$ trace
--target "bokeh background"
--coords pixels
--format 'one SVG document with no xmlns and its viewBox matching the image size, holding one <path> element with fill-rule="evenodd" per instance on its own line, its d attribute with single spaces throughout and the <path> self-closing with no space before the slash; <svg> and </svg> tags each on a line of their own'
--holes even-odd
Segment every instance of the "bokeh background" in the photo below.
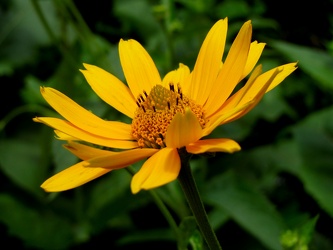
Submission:
<svg viewBox="0 0 333 250">
<path fill-rule="evenodd" d="M 250 20 L 253 24 L 253 40 L 268 43 L 260 60 L 265 70 L 286 63 L 298 61 L 300 67 L 278 87 L 266 95 L 260 104 L 242 119 L 216 129 L 212 136 L 232 138 L 240 143 L 242 151 L 231 155 L 219 153 L 214 157 L 193 157 L 191 165 L 211 222 L 224 249 L 260 249 L 275 250 L 316 249 L 325 250 L 333 249 L 333 120 L 333 0 L 306 1 L 224 0 L 116 0 L 110 1 L 48 0 L 0 0 L 0 80 L 1 86 L 0 149 L 0 245 L 20 249 L 130 249 L 141 247 L 145 249 L 177 249 L 175 237 L 149 191 L 132 195 L 129 188 L 131 176 L 126 170 L 115 171 L 76 189 L 60 193 L 47 194 L 38 186 L 53 174 L 75 163 L 77 159 L 62 147 L 63 142 L 56 140 L 52 129 L 31 121 L 34 116 L 59 116 L 41 99 L 39 86 L 51 86 L 61 91 L 100 117 L 128 122 L 126 118 L 100 100 L 90 88 L 79 71 L 83 62 L 94 64 L 105 69 L 124 80 L 118 57 L 117 45 L 120 39 L 135 38 L 146 48 L 154 60 L 162 76 L 182 62 L 192 68 L 201 44 L 210 27 L 219 19 L 228 17 L 229 22 L 227 50 L 243 22 Z M 193 225 L 185 200 L 177 181 L 155 190 L 184 232 L 184 238 L 190 239 L 189 249 L 201 249 L 200 236 Z M 140 162 L 133 167 L 140 168 Z"/>
</svg>

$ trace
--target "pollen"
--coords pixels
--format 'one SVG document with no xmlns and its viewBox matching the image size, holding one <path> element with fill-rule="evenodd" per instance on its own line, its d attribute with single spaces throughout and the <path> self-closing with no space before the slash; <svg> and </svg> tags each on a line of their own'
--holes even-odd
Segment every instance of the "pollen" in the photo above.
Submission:
<svg viewBox="0 0 333 250">
<path fill-rule="evenodd" d="M 179 112 L 184 114 L 186 108 L 190 108 L 191 110 L 196 116 L 202 128 L 204 128 L 207 122 L 202 106 L 196 103 L 184 95 L 179 84 L 176 86 L 172 83 L 169 84 L 169 89 L 161 85 L 155 85 L 148 94 L 143 90 L 143 94 L 139 95 L 136 102 L 138 107 L 132 122 L 132 135 L 138 142 L 139 147 L 144 148 L 156 148 L 158 149 L 166 147 L 164 139 L 165 139 L 167 129 L 173 118 Z"/>
</svg>

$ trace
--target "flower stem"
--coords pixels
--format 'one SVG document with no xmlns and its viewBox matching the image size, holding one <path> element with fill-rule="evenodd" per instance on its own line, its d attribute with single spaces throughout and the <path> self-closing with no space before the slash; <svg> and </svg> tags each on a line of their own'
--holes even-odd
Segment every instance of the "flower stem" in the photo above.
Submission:
<svg viewBox="0 0 333 250">
<path fill-rule="evenodd" d="M 41 23 L 45 29 L 51 41 L 56 45 L 58 49 L 61 53 L 67 62 L 71 65 L 76 68 L 78 67 L 78 65 L 74 59 L 74 57 L 72 54 L 71 50 L 68 49 L 59 42 L 55 34 L 49 24 L 37 0 L 32 0 L 32 5 Z"/>
<path fill-rule="evenodd" d="M 207 214 L 205 210 L 204 205 L 201 199 L 194 179 L 192 173 L 189 162 L 190 158 L 190 155 L 182 150 L 180 150 L 181 162 L 181 169 L 178 178 L 178 180 L 186 197 L 191 210 L 197 222 L 197 224 L 207 244 L 211 250 L 222 250 L 222 249 L 213 229 L 212 228 L 209 222 Z"/>
<path fill-rule="evenodd" d="M 164 216 L 171 228 L 172 228 L 178 243 L 179 234 L 179 230 L 177 224 L 172 216 L 170 212 L 161 199 L 157 193 L 153 190 L 149 190 L 149 192 L 158 208 L 159 208 L 161 212 Z"/>
<path fill-rule="evenodd" d="M 165 218 L 169 225 L 172 229 L 177 240 L 178 243 L 179 241 L 179 230 L 177 224 L 174 219 L 170 212 L 158 194 L 153 190 L 148 190 L 149 193 L 153 199 L 155 203 Z M 131 166 L 129 166 L 125 169 L 132 175 L 136 174 L 134 168 Z"/>
<path fill-rule="evenodd" d="M 83 18 L 81 14 L 72 0 L 68 0 L 66 3 L 66 4 L 75 18 L 81 31 L 86 35 L 91 35 L 92 33 L 89 27 Z"/>
</svg>

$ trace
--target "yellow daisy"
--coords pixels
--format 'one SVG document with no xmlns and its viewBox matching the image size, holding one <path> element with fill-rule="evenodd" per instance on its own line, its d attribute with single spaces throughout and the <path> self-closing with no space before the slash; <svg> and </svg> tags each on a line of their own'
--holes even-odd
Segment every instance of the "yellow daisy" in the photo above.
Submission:
<svg viewBox="0 0 333 250">
<path fill-rule="evenodd" d="M 182 64 L 175 70 L 167 73 L 162 80 L 153 61 L 145 49 L 135 40 L 121 40 L 119 44 L 120 59 L 127 85 L 123 83 L 113 75 L 96 66 L 84 64 L 85 69 L 81 71 L 92 88 L 101 99 L 133 120 L 128 124 L 116 121 L 107 121 L 94 115 L 54 88 L 42 87 L 41 92 L 45 99 L 64 119 L 45 117 L 35 117 L 34 121 L 43 123 L 55 129 L 58 139 L 69 141 L 65 147 L 82 160 L 78 163 L 53 176 L 44 182 L 41 187 L 49 192 L 63 191 L 80 186 L 112 170 L 123 168 L 140 160 L 148 158 L 131 180 L 131 189 L 133 193 L 161 186 L 175 180 L 179 173 L 181 165 L 179 149 L 185 149 L 190 154 L 198 154 L 206 152 L 226 152 L 230 153 L 240 150 L 238 143 L 228 138 L 202 139 L 213 131 L 216 127 L 240 118 L 254 107 L 260 101 L 264 94 L 275 87 L 296 69 L 296 63 L 286 64 L 262 73 L 261 66 L 254 68 L 264 48 L 265 43 L 251 42 L 252 26 L 250 20 L 243 25 L 234 41 L 224 62 L 222 60 L 227 32 L 227 19 L 217 21 L 207 35 L 202 45 L 193 70 Z M 244 85 L 234 94 L 235 86 L 252 72 Z M 117 149 L 118 151 L 102 150 L 87 144 Z"/>
</svg>

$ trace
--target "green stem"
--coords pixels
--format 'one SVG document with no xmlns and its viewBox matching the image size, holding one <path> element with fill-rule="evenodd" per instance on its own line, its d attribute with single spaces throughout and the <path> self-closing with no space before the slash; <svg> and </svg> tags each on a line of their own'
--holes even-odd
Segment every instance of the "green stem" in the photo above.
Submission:
<svg viewBox="0 0 333 250">
<path fill-rule="evenodd" d="M 171 0 L 164 0 L 163 3 L 166 9 L 164 24 L 166 38 L 167 48 L 167 55 L 168 63 L 167 67 L 170 68 L 174 67 L 174 57 L 173 53 L 174 53 L 173 42 L 172 35 L 173 31 L 171 26 L 173 21 L 174 15 L 174 2 Z"/>
<path fill-rule="evenodd" d="M 149 190 L 148 192 L 152 197 L 157 206 L 163 215 L 174 232 L 174 233 L 176 237 L 178 243 L 179 241 L 179 231 L 178 226 L 173 217 L 166 206 L 165 205 L 162 200 L 157 193 L 153 190 Z M 131 166 L 129 166 L 126 168 L 131 175 L 135 175 L 135 171 L 133 167 Z"/>
<path fill-rule="evenodd" d="M 73 2 L 72 0 L 67 0 L 66 4 L 77 21 L 78 23 L 78 25 L 84 34 L 90 36 L 92 33 L 89 27 L 83 18 L 81 14 L 78 10 L 76 6 Z"/>
<path fill-rule="evenodd" d="M 191 156 L 183 150 L 179 150 L 181 158 L 181 169 L 178 178 L 180 184 L 186 197 L 191 210 L 197 222 L 197 224 L 207 244 L 211 250 L 223 250 L 219 243 L 217 239 L 216 235 L 209 222 L 207 214 L 205 210 L 204 205 L 201 199 L 194 179 L 192 173 L 189 162 Z"/>
<path fill-rule="evenodd" d="M 31 0 L 33 7 L 35 10 L 38 17 L 45 29 L 52 42 L 56 45 L 58 49 L 69 64 L 73 65 L 74 68 L 77 68 L 78 66 L 74 58 L 71 54 L 71 51 L 67 49 L 60 43 L 59 43 L 57 38 L 53 31 L 49 25 L 44 14 L 43 14 L 42 10 L 39 5 L 37 0 Z"/>
<path fill-rule="evenodd" d="M 14 109 L 3 118 L 0 121 L 0 133 L 6 127 L 9 122 L 18 116 L 25 113 L 29 112 L 42 114 L 44 116 L 54 116 L 55 114 L 54 112 L 47 108 L 45 108 L 39 105 L 32 104 L 28 104 L 26 105 L 20 106 Z"/>
<path fill-rule="evenodd" d="M 178 242 L 179 235 L 179 231 L 178 226 L 175 221 L 171 214 L 159 196 L 154 190 L 149 190 L 150 195 L 151 195 L 154 200 L 154 201 L 160 210 L 163 215 L 166 219 L 168 223 L 173 230 Z"/>
</svg>

